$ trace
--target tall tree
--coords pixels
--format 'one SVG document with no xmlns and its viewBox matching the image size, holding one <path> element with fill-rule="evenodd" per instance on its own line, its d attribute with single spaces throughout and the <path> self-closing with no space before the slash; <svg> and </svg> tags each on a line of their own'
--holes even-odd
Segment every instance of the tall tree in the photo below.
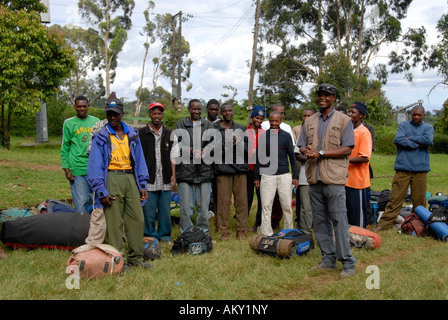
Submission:
<svg viewBox="0 0 448 320">
<path fill-rule="evenodd" d="M 438 75 L 442 77 L 442 80 L 433 87 L 430 92 L 430 94 L 437 85 L 448 86 L 448 59 L 447 61 L 448 53 L 448 14 L 442 15 L 437 24 L 436 28 L 438 32 L 438 38 L 439 40 L 437 44 L 431 47 L 430 55 L 427 57 L 423 66 L 423 70 L 432 69 L 437 69 Z M 448 133 L 448 100 L 447 98 L 443 105 L 441 115 L 437 120 L 435 126 L 437 130 L 443 133 Z"/>
<path fill-rule="evenodd" d="M 156 35 L 161 42 L 161 54 L 159 58 L 153 59 L 153 63 L 157 66 L 156 70 L 160 71 L 161 76 L 171 81 L 172 77 L 172 72 L 178 63 L 177 59 L 181 59 L 181 66 L 182 70 L 181 77 L 181 82 L 187 83 L 186 90 L 188 91 L 192 88 L 192 84 L 188 81 L 190 77 L 191 67 L 193 61 L 188 58 L 190 51 L 190 43 L 181 35 L 173 22 L 173 15 L 167 14 L 162 15 L 158 14 L 156 17 L 156 22 L 157 26 Z M 175 39 L 179 39 L 181 36 L 180 46 L 178 40 L 176 40 L 173 48 L 173 34 Z M 174 48 L 174 53 L 177 58 L 173 63 L 173 50 Z"/>
<path fill-rule="evenodd" d="M 143 99 L 142 98 L 143 82 L 146 62 L 150 45 L 154 43 L 156 39 L 155 35 L 155 31 L 156 27 L 155 23 L 150 20 L 150 15 L 149 10 L 153 10 L 155 5 L 153 1 L 148 1 L 148 8 L 144 11 L 144 15 L 146 23 L 141 34 L 146 37 L 146 41 L 144 42 L 145 52 L 143 61 L 142 66 L 142 72 L 139 87 L 137 91 L 137 100 L 135 114 L 134 116 L 137 118 L 140 114 L 141 104 Z M 138 121 L 137 119 L 134 120 L 134 125 L 136 125 Z M 149 97 L 149 92 L 148 95 Z"/>
<path fill-rule="evenodd" d="M 131 30 L 132 24 L 131 17 L 135 4 L 134 0 L 79 0 L 78 5 L 81 15 L 91 24 L 96 25 L 102 38 L 103 46 L 102 54 L 103 60 L 100 66 L 105 72 L 105 80 L 106 96 L 110 96 L 110 84 L 114 81 L 118 58 L 118 54 L 121 52 L 124 45 L 127 40 L 127 31 Z"/>
<path fill-rule="evenodd" d="M 104 79 L 99 72 L 91 74 L 99 65 L 102 60 L 101 50 L 102 48 L 102 39 L 98 32 L 92 28 L 86 29 L 76 26 L 70 25 L 62 26 L 55 24 L 50 27 L 50 29 L 63 33 L 66 41 L 69 46 L 74 49 L 74 55 L 76 59 L 76 66 L 71 72 L 68 78 L 64 80 L 62 86 L 71 104 L 74 105 L 76 96 L 80 95 L 84 95 L 89 99 L 90 105 L 94 105 L 100 96 L 104 96 L 105 92 L 104 83 Z"/>
<path fill-rule="evenodd" d="M 46 8 L 39 7 L 39 1 L 6 1 L 9 7 L 3 5 L 5 1 L 0 4 L 0 89 L 1 123 L 0 132 L 1 144 L 9 148 L 11 131 L 11 120 L 13 115 L 33 115 L 40 109 L 42 101 L 55 92 L 63 80 L 74 66 L 75 62 L 72 49 L 68 48 L 65 43 L 62 35 L 42 25 L 40 21 L 40 13 Z M 31 6 L 17 7 L 17 3 Z M 42 11 L 35 11 L 36 8 Z"/>
<path fill-rule="evenodd" d="M 329 53 L 337 53 L 340 57 L 344 57 L 349 65 L 353 67 L 352 73 L 359 78 L 375 77 L 383 83 L 387 82 L 387 68 L 379 63 L 372 69 L 373 62 L 380 50 L 390 43 L 403 43 L 402 52 L 391 52 L 389 64 L 392 72 L 405 72 L 408 79 L 412 79 L 411 69 L 420 62 L 427 47 L 425 43 L 425 31 L 423 27 L 403 31 L 400 21 L 406 17 L 406 13 L 412 0 L 356 0 L 350 1 L 334 0 L 264 0 L 262 4 L 263 39 L 266 43 L 277 45 L 280 52 L 264 63 L 265 73 L 261 78 L 265 85 L 284 94 L 289 98 L 296 96 L 307 101 L 307 96 L 302 88 L 306 82 L 316 83 L 322 72 L 322 62 Z M 278 66 L 282 66 L 281 70 L 274 70 Z M 294 103 L 298 101 L 293 99 L 288 101 Z M 261 67 L 258 71 L 263 72 Z"/>
</svg>

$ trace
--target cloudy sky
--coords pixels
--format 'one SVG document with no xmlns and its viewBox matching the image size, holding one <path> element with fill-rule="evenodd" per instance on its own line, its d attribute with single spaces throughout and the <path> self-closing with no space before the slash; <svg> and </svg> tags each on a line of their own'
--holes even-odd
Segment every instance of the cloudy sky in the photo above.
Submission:
<svg viewBox="0 0 448 320">
<path fill-rule="evenodd" d="M 252 55 L 255 3 L 251 0 L 154 0 L 155 4 L 154 12 L 175 14 L 182 11 L 184 17 L 190 16 L 182 25 L 182 34 L 190 44 L 191 51 L 189 56 L 193 61 L 190 80 L 194 86 L 188 93 L 183 89 L 182 98 L 221 99 L 226 90 L 222 87 L 230 85 L 238 89 L 237 101 L 247 97 L 250 71 L 248 66 Z M 145 22 L 143 12 L 147 6 L 147 0 L 135 0 L 136 5 L 132 16 L 133 26 L 124 48 L 119 57 L 116 81 L 111 86 L 111 91 L 116 91 L 118 96 L 131 100 L 135 100 L 135 92 L 139 86 L 144 55 L 144 37 L 139 34 Z M 393 106 L 405 106 L 420 100 L 424 101 L 423 105 L 429 110 L 441 109 L 442 104 L 448 97 L 448 89 L 438 85 L 429 96 L 430 91 L 440 80 L 436 72 L 423 72 L 414 70 L 414 80 L 411 84 L 401 75 L 390 75 L 388 82 L 384 89 Z M 437 40 L 435 26 L 441 15 L 448 12 L 448 0 L 414 0 L 409 9 L 407 18 L 403 22 L 403 29 L 424 26 L 427 31 L 429 43 L 434 44 Z M 63 25 L 71 23 L 87 29 L 88 25 L 78 14 L 77 0 L 50 0 L 50 9 L 51 23 Z M 154 46 L 150 49 L 145 71 L 144 86 L 152 87 L 152 58 L 159 55 L 159 48 Z M 169 91 L 171 86 L 167 80 L 160 78 L 160 84 Z"/>
</svg>

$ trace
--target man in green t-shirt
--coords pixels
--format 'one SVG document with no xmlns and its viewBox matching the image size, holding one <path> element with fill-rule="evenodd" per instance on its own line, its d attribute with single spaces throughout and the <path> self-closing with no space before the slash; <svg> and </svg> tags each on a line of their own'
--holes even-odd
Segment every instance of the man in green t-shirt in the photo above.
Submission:
<svg viewBox="0 0 448 320">
<path fill-rule="evenodd" d="M 89 212 L 88 208 L 92 192 L 87 177 L 87 171 L 88 155 L 86 151 L 89 143 L 89 136 L 93 126 L 99 119 L 96 117 L 88 115 L 89 102 L 87 98 L 83 96 L 78 96 L 75 100 L 75 104 L 76 116 L 66 119 L 63 125 L 63 134 L 61 148 L 61 166 L 65 173 L 66 177 L 70 183 L 74 207 L 77 212 Z"/>
</svg>

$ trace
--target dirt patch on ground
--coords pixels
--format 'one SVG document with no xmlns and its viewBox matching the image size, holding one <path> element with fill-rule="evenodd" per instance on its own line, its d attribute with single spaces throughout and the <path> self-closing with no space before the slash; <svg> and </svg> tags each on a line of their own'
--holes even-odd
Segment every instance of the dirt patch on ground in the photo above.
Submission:
<svg viewBox="0 0 448 320">
<path fill-rule="evenodd" d="M 2 160 L 4 161 L 0 161 L 0 166 L 5 166 L 24 167 L 28 168 L 31 170 L 46 170 L 57 171 L 61 170 L 61 166 L 59 165 L 54 165 L 38 164 L 28 163 L 17 161 L 10 161 Z"/>
</svg>

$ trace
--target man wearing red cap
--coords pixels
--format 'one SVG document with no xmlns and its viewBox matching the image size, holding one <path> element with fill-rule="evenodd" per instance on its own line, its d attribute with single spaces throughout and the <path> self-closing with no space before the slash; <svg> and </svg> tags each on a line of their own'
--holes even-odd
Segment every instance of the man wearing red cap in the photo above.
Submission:
<svg viewBox="0 0 448 320">
<path fill-rule="evenodd" d="M 149 106 L 148 112 L 151 122 L 139 130 L 139 134 L 150 178 L 147 187 L 148 195 L 148 199 L 143 208 L 145 224 L 144 235 L 156 238 L 160 241 L 171 242 L 171 220 L 170 213 L 171 191 L 171 184 L 175 182 L 175 177 L 170 158 L 171 151 L 173 142 L 170 140 L 171 130 L 163 125 L 162 122 L 164 107 L 161 103 L 155 102 Z M 156 220 L 158 224 L 156 229 Z"/>
</svg>

